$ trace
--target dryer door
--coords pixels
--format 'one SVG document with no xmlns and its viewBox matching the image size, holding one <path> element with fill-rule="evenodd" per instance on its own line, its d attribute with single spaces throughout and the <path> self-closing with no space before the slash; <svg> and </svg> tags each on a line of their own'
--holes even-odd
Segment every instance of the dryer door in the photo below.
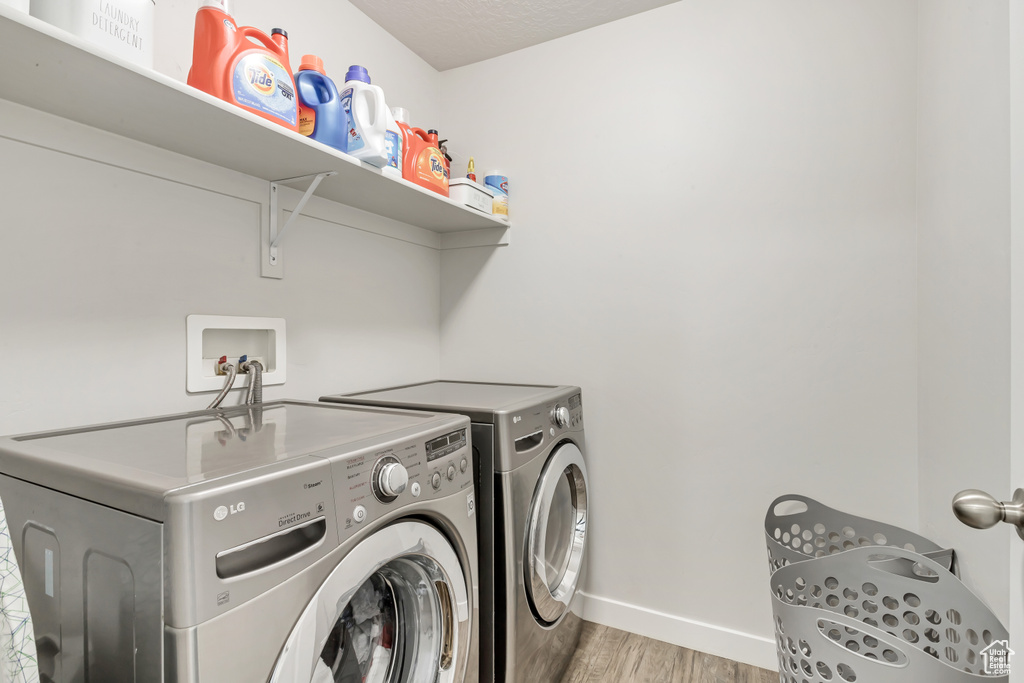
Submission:
<svg viewBox="0 0 1024 683">
<path fill-rule="evenodd" d="M 575 444 L 568 442 L 556 447 L 543 469 L 534 496 L 527 531 L 526 590 L 535 614 L 543 623 L 552 624 L 558 621 L 568 608 L 577 589 L 582 567 L 588 520 L 588 497 L 587 474 L 581 451 Z"/>
<path fill-rule="evenodd" d="M 369 536 L 344 557 L 314 595 L 287 640 L 271 678 L 271 683 L 449 683 L 462 680 L 469 648 L 470 606 L 466 579 L 454 548 L 438 530 L 422 522 L 399 522 Z"/>
</svg>

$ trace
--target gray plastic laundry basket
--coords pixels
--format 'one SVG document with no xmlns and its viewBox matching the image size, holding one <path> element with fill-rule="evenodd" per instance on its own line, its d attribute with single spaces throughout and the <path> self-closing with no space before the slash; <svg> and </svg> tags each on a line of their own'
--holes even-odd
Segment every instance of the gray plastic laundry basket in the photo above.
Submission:
<svg viewBox="0 0 1024 683">
<path fill-rule="evenodd" d="M 975 682 L 1006 683 L 1008 676 L 984 674 L 987 661 L 1007 650 L 1008 632 L 978 598 L 941 564 L 905 549 L 877 547 L 858 548 L 781 568 L 771 576 L 773 608 L 781 683 L 963 683 Z"/>
<path fill-rule="evenodd" d="M 771 573 L 789 564 L 838 553 L 861 546 L 888 546 L 902 548 L 920 553 L 936 561 L 955 574 L 959 575 L 955 551 L 944 549 L 928 539 L 898 527 L 840 512 L 805 496 L 790 494 L 778 497 L 769 507 L 764 524 Z M 786 508 L 795 510 L 787 514 Z"/>
</svg>

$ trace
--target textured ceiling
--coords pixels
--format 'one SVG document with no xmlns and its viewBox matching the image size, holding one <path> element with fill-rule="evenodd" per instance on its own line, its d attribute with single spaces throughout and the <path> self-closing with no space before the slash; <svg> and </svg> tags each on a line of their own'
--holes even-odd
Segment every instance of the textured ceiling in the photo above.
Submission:
<svg viewBox="0 0 1024 683">
<path fill-rule="evenodd" d="M 350 0 L 354 5 L 439 71 L 477 62 L 668 4 L 676 0 L 512 0 Z"/>
</svg>

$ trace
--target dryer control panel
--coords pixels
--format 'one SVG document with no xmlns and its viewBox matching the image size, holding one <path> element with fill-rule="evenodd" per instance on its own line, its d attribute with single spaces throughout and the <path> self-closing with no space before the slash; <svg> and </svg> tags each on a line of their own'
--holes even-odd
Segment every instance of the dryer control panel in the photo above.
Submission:
<svg viewBox="0 0 1024 683">
<path fill-rule="evenodd" d="M 535 458 L 545 454 L 548 448 L 563 439 L 570 438 L 579 445 L 583 443 L 583 409 L 582 394 L 578 388 L 573 387 L 556 398 L 544 402 L 516 407 L 496 415 L 500 443 L 496 453 L 494 465 L 495 470 L 504 472 L 513 471 Z"/>
<path fill-rule="evenodd" d="M 411 512 L 423 503 L 459 493 L 466 495 L 473 493 L 473 468 L 469 418 L 453 415 L 446 425 L 423 433 L 416 437 L 378 446 L 332 461 L 335 481 L 339 534 L 343 541 L 374 521 L 400 510 Z"/>
</svg>

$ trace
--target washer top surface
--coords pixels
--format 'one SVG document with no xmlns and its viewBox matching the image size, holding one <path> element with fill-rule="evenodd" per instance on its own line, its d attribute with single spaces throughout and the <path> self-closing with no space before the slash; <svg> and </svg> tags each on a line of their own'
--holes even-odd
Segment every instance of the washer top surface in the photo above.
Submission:
<svg viewBox="0 0 1024 683">
<path fill-rule="evenodd" d="M 376 443 L 413 436 L 429 425 L 436 425 L 440 418 L 451 418 L 430 413 L 291 401 L 274 401 L 253 409 L 243 406 L 218 410 L 202 411 L 134 421 L 0 438 L 0 472 L 122 509 L 124 493 L 162 497 L 167 492 L 309 456 L 329 457 L 346 454 Z"/>
<path fill-rule="evenodd" d="M 563 395 L 580 392 L 577 387 L 545 385 L 508 384 L 467 382 L 441 380 L 380 390 L 343 395 L 322 397 L 322 401 L 340 401 L 451 412 L 469 415 L 475 421 L 493 422 L 493 415 L 517 409 L 527 405 L 543 403 Z"/>
</svg>

